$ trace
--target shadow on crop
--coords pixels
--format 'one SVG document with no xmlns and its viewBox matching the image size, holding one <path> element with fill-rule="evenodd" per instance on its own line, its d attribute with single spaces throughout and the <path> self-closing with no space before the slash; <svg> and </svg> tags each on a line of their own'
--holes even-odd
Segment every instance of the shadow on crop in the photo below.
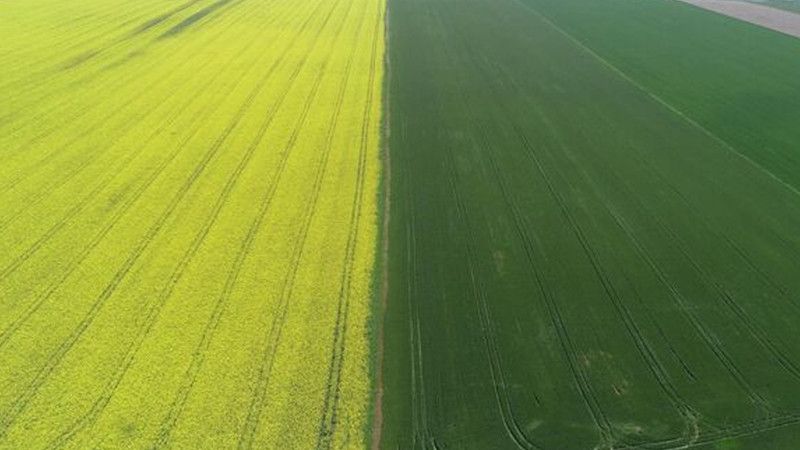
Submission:
<svg viewBox="0 0 800 450">
<path fill-rule="evenodd" d="M 169 38 L 181 33 L 202 19 L 231 2 L 231 0 L 219 0 L 219 1 L 208 6 L 193 14 L 171 28 L 162 34 L 159 39 Z"/>
<path fill-rule="evenodd" d="M 143 23 L 131 32 L 128 37 L 131 38 L 143 33 L 155 27 L 169 19 L 175 15 L 185 10 L 201 1 L 202 0 L 191 0 L 168 12 L 151 19 Z"/>
</svg>

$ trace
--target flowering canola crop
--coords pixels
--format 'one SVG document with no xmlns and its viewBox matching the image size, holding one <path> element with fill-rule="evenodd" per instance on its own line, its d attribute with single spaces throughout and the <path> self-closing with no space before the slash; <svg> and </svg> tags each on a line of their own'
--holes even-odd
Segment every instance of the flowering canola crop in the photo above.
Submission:
<svg viewBox="0 0 800 450">
<path fill-rule="evenodd" d="M 0 447 L 25 448 L 54 447 L 306 448 L 361 447 L 367 442 L 371 385 L 369 324 L 378 222 L 379 132 L 383 76 L 384 4 L 379 0 L 200 0 L 90 1 L 33 0 L 0 4 L 0 294 Z"/>
</svg>

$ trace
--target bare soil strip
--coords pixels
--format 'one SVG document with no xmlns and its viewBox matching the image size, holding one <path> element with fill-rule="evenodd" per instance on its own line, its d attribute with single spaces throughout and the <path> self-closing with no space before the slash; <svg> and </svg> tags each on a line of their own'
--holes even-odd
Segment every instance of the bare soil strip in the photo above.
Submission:
<svg viewBox="0 0 800 450">
<path fill-rule="evenodd" d="M 679 0 L 686 3 L 733 18 L 771 29 L 792 36 L 800 38 L 800 14 L 798 14 L 768 6 L 751 3 L 735 0 Z"/>
</svg>

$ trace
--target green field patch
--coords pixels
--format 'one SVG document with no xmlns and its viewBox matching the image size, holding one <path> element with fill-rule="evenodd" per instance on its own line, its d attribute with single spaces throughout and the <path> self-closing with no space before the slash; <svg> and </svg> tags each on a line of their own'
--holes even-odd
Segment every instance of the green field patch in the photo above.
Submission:
<svg viewBox="0 0 800 450">
<path fill-rule="evenodd" d="M 384 416 L 384 444 L 389 448 L 583 448 L 716 446 L 731 440 L 754 449 L 757 441 L 797 431 L 800 350 L 792 325 L 800 310 L 794 300 L 800 256 L 795 224 L 800 220 L 800 198 L 790 182 L 756 161 L 766 142 L 788 163 L 800 138 L 788 124 L 794 103 L 792 78 L 796 43 L 778 35 L 665 2 L 596 2 L 407 0 L 389 3 L 389 142 L 393 171 L 386 354 Z M 763 52 L 765 75 L 733 56 Z M 751 84 L 724 84 L 749 73 Z M 668 95 L 650 88 L 650 82 L 673 89 Z M 737 145 L 759 141 L 751 155 Z M 596 34 L 577 34 L 578 24 Z M 633 68 L 615 64 L 617 54 Z M 717 31 L 725 29 L 729 39 L 718 39 Z M 798 173 L 785 165 L 781 174 Z"/>
</svg>

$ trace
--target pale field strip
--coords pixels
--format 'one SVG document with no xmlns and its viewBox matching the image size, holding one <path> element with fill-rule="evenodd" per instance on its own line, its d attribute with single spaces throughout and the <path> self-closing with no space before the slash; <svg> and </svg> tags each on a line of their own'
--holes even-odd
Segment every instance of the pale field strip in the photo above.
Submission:
<svg viewBox="0 0 800 450">
<path fill-rule="evenodd" d="M 792 12 L 772 7 L 739 0 L 678 0 L 692 5 L 730 17 L 789 35 L 800 38 L 800 15 Z"/>
<path fill-rule="evenodd" d="M 379 139 L 383 69 L 384 3 L 379 0 L 203 0 L 126 2 L 118 0 L 90 0 L 79 5 L 63 0 L 6 1 L 0 7 L 0 159 L 0 361 L 0 448 L 166 447 L 357 448 L 368 442 L 371 387 L 370 371 L 372 279 L 378 229 Z"/>
</svg>

